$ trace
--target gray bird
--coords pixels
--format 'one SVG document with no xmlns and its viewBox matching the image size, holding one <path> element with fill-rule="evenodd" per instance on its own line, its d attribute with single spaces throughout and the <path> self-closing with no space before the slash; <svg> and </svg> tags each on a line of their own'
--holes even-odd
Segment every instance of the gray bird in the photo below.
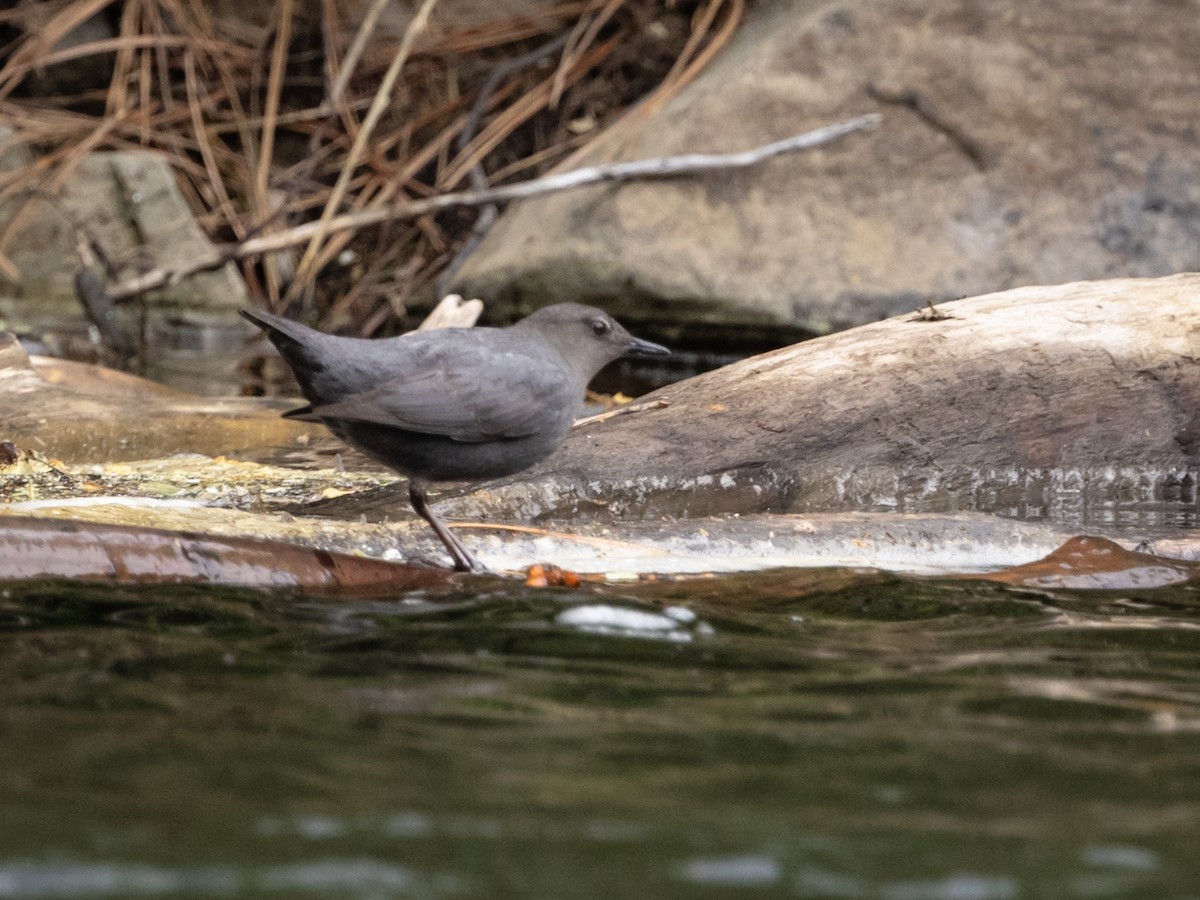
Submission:
<svg viewBox="0 0 1200 900">
<path fill-rule="evenodd" d="M 546 306 L 508 328 L 451 328 L 413 332 L 394 339 L 354 339 L 322 333 L 290 320 L 246 309 L 240 313 L 264 331 L 294 373 L 308 405 L 283 416 L 324 423 L 338 438 L 409 478 L 409 495 L 414 510 L 430 524 L 449 552 L 457 570 L 479 572 L 487 570 L 433 512 L 427 500 L 428 482 L 480 480 L 505 476 L 524 470 L 551 454 L 564 441 L 582 406 L 586 385 L 602 367 L 624 355 L 668 355 L 667 348 L 633 337 L 603 310 L 571 303 Z"/>
</svg>

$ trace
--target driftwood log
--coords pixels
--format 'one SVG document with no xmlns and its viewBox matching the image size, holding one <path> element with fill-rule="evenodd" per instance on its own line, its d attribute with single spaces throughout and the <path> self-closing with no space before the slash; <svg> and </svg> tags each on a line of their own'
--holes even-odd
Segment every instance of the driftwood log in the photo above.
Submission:
<svg viewBox="0 0 1200 900">
<path fill-rule="evenodd" d="M 444 495 L 442 510 L 451 516 L 537 519 L 622 516 L 647 517 L 863 509 L 926 511 L 968 509 L 1076 520 L 1079 504 L 1158 499 L 1195 506 L 1200 457 L 1200 274 L 1157 279 L 1117 280 L 1018 289 L 941 305 L 936 312 L 901 316 L 748 359 L 643 397 L 644 410 L 579 427 L 557 454 L 520 476 Z M 403 504 L 384 489 L 373 506 L 379 516 L 396 514 Z M 360 496 L 344 512 L 363 513 Z"/>
</svg>

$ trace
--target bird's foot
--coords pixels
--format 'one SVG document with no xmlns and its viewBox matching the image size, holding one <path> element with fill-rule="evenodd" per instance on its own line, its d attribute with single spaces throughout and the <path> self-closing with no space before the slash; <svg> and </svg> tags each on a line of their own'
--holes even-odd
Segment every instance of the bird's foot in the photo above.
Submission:
<svg viewBox="0 0 1200 900">
<path fill-rule="evenodd" d="M 493 575 L 497 574 L 481 563 L 477 558 L 469 554 L 467 560 L 456 560 L 454 567 L 455 571 L 478 575 Z"/>
</svg>

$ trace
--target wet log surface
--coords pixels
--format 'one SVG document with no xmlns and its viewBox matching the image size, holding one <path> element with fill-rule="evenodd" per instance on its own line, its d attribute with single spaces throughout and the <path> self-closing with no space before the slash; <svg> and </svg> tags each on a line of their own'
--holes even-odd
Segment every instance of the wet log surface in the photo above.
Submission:
<svg viewBox="0 0 1200 900">
<path fill-rule="evenodd" d="M 280 418 L 280 413 L 294 405 L 293 401 L 255 398 L 207 398 L 185 393 L 104 367 L 45 357 L 29 357 L 11 334 L 0 333 L 0 439 L 72 464 L 143 459 L 183 452 L 202 453 L 213 456 L 254 447 L 295 445 L 325 435 L 319 426 Z"/>
<path fill-rule="evenodd" d="M 1107 539 L 1089 536 L 1076 536 L 1051 553 L 1037 561 L 981 575 L 982 579 L 1029 587 L 1051 589 L 1076 589 L 1133 590 L 1185 583 L 1194 579 L 1200 567 L 1193 561 L 1167 560 L 1160 556 L 1126 549 Z"/>
</svg>

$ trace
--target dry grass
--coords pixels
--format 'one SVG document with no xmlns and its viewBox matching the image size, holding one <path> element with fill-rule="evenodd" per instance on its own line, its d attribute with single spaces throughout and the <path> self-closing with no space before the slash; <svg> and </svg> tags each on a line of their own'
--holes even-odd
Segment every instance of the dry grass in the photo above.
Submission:
<svg viewBox="0 0 1200 900">
<path fill-rule="evenodd" d="M 238 241 L 334 215 L 461 188 L 479 165 L 490 183 L 543 173 L 579 149 L 593 133 L 642 99 L 638 115 L 651 115 L 717 52 L 741 19 L 744 0 L 565 0 L 531 15 L 452 30 L 410 28 L 409 41 L 380 39 L 373 14 L 384 8 L 380 0 L 356 27 L 341 19 L 344 3 L 277 1 L 266 23 L 214 18 L 203 0 L 52 0 L 0 12 L 0 119 L 14 129 L 14 140 L 35 149 L 37 163 L 0 176 L 0 202 L 11 201 L 13 213 L 0 226 L 0 277 L 20 277 L 4 252 L 41 198 L 54 195 L 88 151 L 100 149 L 150 148 L 168 157 L 202 225 L 216 242 Z M 432 303 L 434 280 L 471 231 L 472 215 L 458 212 L 316 236 L 301 256 L 283 252 L 241 262 L 249 289 L 268 306 L 285 305 L 321 325 L 367 333 L 397 329 L 409 311 Z M 473 105 L 494 67 L 566 33 L 564 50 L 503 80 L 487 100 L 476 133 L 464 135 Z M 63 39 L 96 14 L 107 18 L 115 35 L 73 45 Z M 39 87 L 59 74 L 75 85 L 70 96 Z M 80 83 L 79 66 L 84 60 L 103 73 L 99 81 Z"/>
</svg>

